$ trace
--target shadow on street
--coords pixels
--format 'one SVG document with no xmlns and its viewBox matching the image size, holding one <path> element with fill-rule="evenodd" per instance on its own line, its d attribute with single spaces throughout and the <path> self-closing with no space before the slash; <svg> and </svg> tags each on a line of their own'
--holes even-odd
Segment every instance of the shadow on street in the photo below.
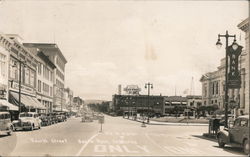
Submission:
<svg viewBox="0 0 250 157">
<path fill-rule="evenodd" d="M 242 148 L 238 147 L 234 147 L 228 146 L 227 145 L 223 148 L 220 148 L 218 145 L 216 145 L 212 147 L 220 149 L 222 149 L 227 152 L 229 152 L 236 155 L 245 155 L 243 152 Z M 216 143 L 217 144 L 217 140 L 218 139 L 205 137 L 201 135 L 191 135 L 194 137 L 200 138 L 206 140 L 212 141 Z"/>
</svg>

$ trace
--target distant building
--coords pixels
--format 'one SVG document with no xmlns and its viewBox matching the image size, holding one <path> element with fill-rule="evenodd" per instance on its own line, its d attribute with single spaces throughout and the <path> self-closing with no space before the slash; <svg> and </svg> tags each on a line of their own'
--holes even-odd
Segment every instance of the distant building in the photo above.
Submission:
<svg viewBox="0 0 250 157">
<path fill-rule="evenodd" d="M 77 97 L 73 97 L 73 110 L 78 112 L 78 110 L 79 112 L 81 108 L 83 108 L 84 103 L 83 99 L 78 96 Z"/>
<path fill-rule="evenodd" d="M 57 44 L 51 43 L 24 43 L 25 46 L 31 48 L 37 48 L 41 50 L 50 60 L 56 67 L 53 72 L 54 76 L 53 77 L 53 83 L 54 81 L 53 90 L 53 111 L 61 111 L 62 109 L 66 109 L 65 102 L 65 95 L 64 91 L 65 85 L 65 66 L 67 62 L 67 61 L 61 51 L 58 47 Z"/>
<path fill-rule="evenodd" d="M 151 112 L 162 115 L 163 113 L 163 106 L 164 98 L 163 96 L 159 96 L 151 95 L 148 97 L 148 95 L 113 95 L 112 98 L 112 103 L 111 107 L 114 111 L 115 112 L 123 112 L 130 113 L 134 112 L 147 114 L 147 112 Z"/>
<path fill-rule="evenodd" d="M 186 96 L 187 100 L 187 107 L 192 108 L 200 108 L 198 107 L 202 106 L 202 96 L 198 95 L 188 95 Z"/>
<path fill-rule="evenodd" d="M 66 107 L 67 110 L 71 111 L 73 106 L 73 92 L 70 88 L 66 88 L 64 91 L 65 93 Z"/>
<path fill-rule="evenodd" d="M 177 113 L 181 114 L 183 113 L 185 108 L 187 108 L 187 99 L 186 97 L 178 96 L 167 96 L 169 97 L 164 97 L 164 104 L 163 111 L 163 115 L 173 114 L 177 114 L 174 112 L 179 112 Z"/>
</svg>

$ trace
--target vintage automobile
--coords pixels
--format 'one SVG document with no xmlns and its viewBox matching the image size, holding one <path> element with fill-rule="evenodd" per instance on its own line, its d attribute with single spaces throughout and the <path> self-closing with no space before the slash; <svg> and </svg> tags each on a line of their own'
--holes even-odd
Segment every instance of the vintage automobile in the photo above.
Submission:
<svg viewBox="0 0 250 157">
<path fill-rule="evenodd" d="M 59 114 L 61 115 L 62 121 L 66 121 L 67 119 L 67 114 L 64 112 L 60 112 Z"/>
<path fill-rule="evenodd" d="M 28 129 L 32 131 L 34 129 L 40 129 L 41 127 L 41 121 L 38 114 L 34 112 L 24 112 L 19 114 L 19 120 L 16 120 L 12 122 L 13 126 L 13 129 L 16 130 L 24 130 Z"/>
<path fill-rule="evenodd" d="M 90 114 L 86 114 L 82 116 L 82 122 L 93 122 L 93 116 Z"/>
<path fill-rule="evenodd" d="M 57 122 L 63 122 L 63 115 L 59 114 L 61 113 L 56 113 L 56 116 Z"/>
<path fill-rule="evenodd" d="M 56 113 L 52 112 L 54 113 L 49 113 L 48 116 L 50 120 L 50 124 L 54 124 L 58 122 L 57 120 L 57 116 Z"/>
<path fill-rule="evenodd" d="M 11 135 L 13 131 L 13 126 L 11 122 L 10 113 L 8 112 L 0 112 L 0 133 L 8 133 L 6 134 Z"/>
<path fill-rule="evenodd" d="M 229 145 L 236 147 L 242 147 L 245 154 L 249 154 L 249 115 L 244 115 L 246 116 L 239 116 L 238 119 L 237 117 L 231 127 L 230 122 L 229 124 L 229 128 L 226 128 L 222 130 L 217 133 L 217 136 L 219 147 L 223 148 L 226 144 Z"/>
<path fill-rule="evenodd" d="M 50 118 L 47 114 L 43 113 L 39 114 L 39 117 L 41 121 L 41 126 L 46 126 L 50 125 Z"/>
</svg>

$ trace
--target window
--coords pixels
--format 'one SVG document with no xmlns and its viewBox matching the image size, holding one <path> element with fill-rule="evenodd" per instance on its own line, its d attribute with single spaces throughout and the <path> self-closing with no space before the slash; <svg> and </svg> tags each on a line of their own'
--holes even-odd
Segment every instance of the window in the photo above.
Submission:
<svg viewBox="0 0 250 157">
<path fill-rule="evenodd" d="M 24 83 L 28 85 L 30 84 L 30 70 L 27 68 L 25 68 L 24 73 L 25 74 L 24 77 Z"/>
<path fill-rule="evenodd" d="M 218 82 L 216 82 L 216 94 L 220 93 L 219 92 Z"/>
<path fill-rule="evenodd" d="M 41 92 L 41 82 L 42 81 L 38 80 L 38 91 Z"/>
<path fill-rule="evenodd" d="M 240 119 L 236 119 L 234 123 L 234 125 L 235 127 L 240 126 Z"/>
<path fill-rule="evenodd" d="M 47 67 L 43 65 L 43 77 L 47 79 L 48 81 L 49 79 L 49 72 L 50 72 L 48 68 L 49 67 Z"/>
<path fill-rule="evenodd" d="M 53 96 L 53 89 L 54 88 L 50 87 L 50 96 Z"/>
<path fill-rule="evenodd" d="M 246 119 L 242 119 L 240 122 L 240 126 L 243 127 L 247 127 L 248 125 L 248 121 Z"/>
<path fill-rule="evenodd" d="M 212 95 L 216 94 L 215 93 L 215 86 L 213 81 L 212 86 Z"/>
<path fill-rule="evenodd" d="M 56 71 L 57 76 L 58 76 L 63 80 L 64 80 L 64 76 L 63 73 L 61 73 L 57 68 Z"/>
<path fill-rule="evenodd" d="M 45 83 L 43 83 L 43 93 L 47 95 L 49 95 L 49 85 L 48 85 Z"/>
<path fill-rule="evenodd" d="M 204 84 L 204 97 L 207 97 L 207 84 Z"/>
<path fill-rule="evenodd" d="M 38 63 L 37 70 L 39 75 L 41 75 L 41 63 Z"/>
<path fill-rule="evenodd" d="M 5 77 L 6 75 L 6 67 L 7 69 L 6 64 L 6 56 L 0 53 L 0 73 L 2 77 Z"/>
<path fill-rule="evenodd" d="M 35 87 L 35 72 L 32 70 L 30 70 L 30 85 L 33 87 Z"/>
<path fill-rule="evenodd" d="M 11 58 L 10 61 L 10 65 L 9 69 L 10 73 L 10 78 L 16 80 L 18 80 L 18 74 L 19 64 L 16 63 L 16 66 L 14 66 L 16 61 L 15 60 Z"/>
<path fill-rule="evenodd" d="M 50 71 L 50 81 L 53 81 L 53 73 L 54 72 Z"/>
<path fill-rule="evenodd" d="M 65 65 L 62 60 L 58 57 L 57 56 L 56 63 L 60 68 L 60 69 L 64 71 Z"/>
</svg>

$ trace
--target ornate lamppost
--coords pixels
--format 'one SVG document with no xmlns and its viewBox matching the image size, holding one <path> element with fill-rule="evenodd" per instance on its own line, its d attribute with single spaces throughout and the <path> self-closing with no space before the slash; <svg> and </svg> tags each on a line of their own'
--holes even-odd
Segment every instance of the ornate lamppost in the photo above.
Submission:
<svg viewBox="0 0 250 157">
<path fill-rule="evenodd" d="M 220 40 L 221 37 L 224 37 L 226 40 L 226 47 L 225 66 L 225 95 L 224 99 L 225 113 L 225 122 L 224 127 L 228 128 L 228 101 L 229 97 L 228 96 L 228 92 L 229 86 L 233 88 L 238 88 L 236 87 L 240 86 L 240 82 L 238 82 L 238 73 L 237 75 L 238 69 L 238 57 L 241 52 L 242 46 L 239 46 L 236 42 L 236 35 L 229 35 L 228 32 L 227 30 L 225 35 L 218 34 L 218 41 L 216 42 L 216 46 L 219 48 L 221 48 L 222 44 Z M 228 40 L 230 37 L 235 39 L 231 46 L 228 46 Z M 230 68 L 228 65 L 228 59 L 230 56 Z M 230 77 L 230 85 L 229 82 L 228 77 Z M 228 74 L 228 70 L 229 68 L 230 72 Z M 236 53 L 238 54 L 235 54 Z"/>
</svg>

